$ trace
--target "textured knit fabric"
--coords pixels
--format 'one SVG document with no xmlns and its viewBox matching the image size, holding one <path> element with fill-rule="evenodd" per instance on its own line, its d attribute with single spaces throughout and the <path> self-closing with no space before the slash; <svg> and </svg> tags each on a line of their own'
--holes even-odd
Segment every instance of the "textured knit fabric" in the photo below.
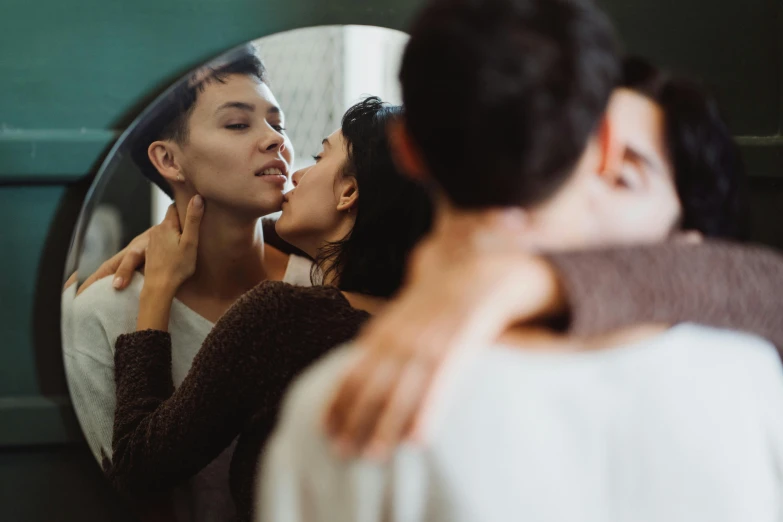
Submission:
<svg viewBox="0 0 783 522">
<path fill-rule="evenodd" d="M 640 320 L 670 324 L 691 321 L 722 328 L 736 329 L 757 334 L 771 341 L 779 350 L 783 348 L 783 260 L 778 252 L 763 246 L 740 246 L 726 242 L 712 241 L 701 244 L 682 244 L 672 243 L 547 255 L 560 275 L 571 310 L 571 333 L 591 335 L 630 325 Z"/>
<path fill-rule="evenodd" d="M 231 484 L 240 520 L 249 520 L 258 454 L 274 425 L 284 391 L 295 376 L 330 349 L 351 339 L 369 315 L 352 308 L 340 292 L 332 287 L 303 288 L 276 282 L 265 282 L 243 296 L 215 325 L 194 360 L 190 372 L 175 392 L 171 380 L 171 340 L 168 333 L 150 330 L 119 336 L 116 347 L 117 408 L 114 430 L 113 464 L 109 475 L 118 489 L 139 499 L 152 498 L 171 489 L 199 471 L 239 436 L 231 468 Z"/>
<path fill-rule="evenodd" d="M 587 352 L 571 352 L 492 347 L 481 350 L 459 374 L 454 386 L 434 405 L 432 434 L 425 447 L 402 446 L 387 465 L 339 458 L 334 454 L 319 423 L 328 399 L 356 353 L 353 349 L 338 350 L 306 372 L 291 389 L 279 424 L 266 450 L 259 491 L 256 522 L 503 522 L 512 521 L 643 522 L 780 522 L 783 517 L 783 374 L 773 345 L 755 336 L 691 325 L 680 325 L 661 335 L 623 347 Z"/>
<path fill-rule="evenodd" d="M 112 277 L 99 280 L 74 299 L 72 291 L 65 293 L 63 299 L 63 330 L 65 365 L 72 401 L 87 441 L 96 459 L 105 467 L 109 465 L 112 453 L 111 446 L 116 403 L 114 367 L 115 340 L 119 335 L 135 331 L 139 305 L 139 297 L 144 281 L 142 274 L 136 274 L 125 291 L 116 291 L 112 286 Z M 232 517 L 235 510 L 228 486 L 229 466 L 233 445 L 190 480 L 172 492 L 177 519 L 183 521 L 222 522 Z M 169 328 L 173 342 L 170 352 L 169 378 L 174 386 L 179 386 L 187 374 L 197 351 L 214 325 L 177 300 L 173 300 Z M 293 283 L 309 284 L 310 261 L 291 256 L 285 278 Z"/>
</svg>

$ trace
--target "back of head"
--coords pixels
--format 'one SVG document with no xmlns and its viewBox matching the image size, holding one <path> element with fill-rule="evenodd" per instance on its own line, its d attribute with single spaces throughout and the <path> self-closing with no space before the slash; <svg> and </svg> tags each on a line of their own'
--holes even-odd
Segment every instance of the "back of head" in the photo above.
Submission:
<svg viewBox="0 0 783 522">
<path fill-rule="evenodd" d="M 606 16 L 589 0 L 432 0 L 416 20 L 403 59 L 400 76 L 408 130 L 435 181 L 455 206 L 466 209 L 536 204 L 553 194 L 570 175 L 601 119 L 619 75 L 619 61 L 612 27 Z"/>
<path fill-rule="evenodd" d="M 198 69 L 179 82 L 167 95 L 156 104 L 155 111 L 142 120 L 130 135 L 129 140 L 131 151 L 131 158 L 144 175 L 171 197 L 173 197 L 172 188 L 152 164 L 148 156 L 149 145 L 158 140 L 174 140 L 182 145 L 188 139 L 188 120 L 193 111 L 199 95 L 210 82 L 224 82 L 229 75 L 240 74 L 254 77 L 263 82 L 268 82 L 265 67 L 250 45 L 245 45 L 221 57 L 220 61 Z"/>
<path fill-rule="evenodd" d="M 749 220 L 745 171 L 739 148 L 718 109 L 716 102 L 698 82 L 664 72 L 640 57 L 628 57 L 623 64 L 623 86 L 646 95 L 658 103 L 665 114 L 666 143 L 675 175 L 675 183 L 682 208 L 681 229 L 699 231 L 706 237 L 746 240 L 749 230 Z"/>
<path fill-rule="evenodd" d="M 337 274 L 341 290 L 388 298 L 401 286 L 406 260 L 411 250 L 430 228 L 432 216 L 432 208 L 428 194 L 423 187 L 399 174 L 394 165 L 388 142 L 388 126 L 402 116 L 402 107 L 384 104 L 377 97 L 370 97 L 350 108 L 343 117 L 341 130 L 348 149 L 348 158 L 342 174 L 355 177 L 358 185 L 359 201 L 355 223 L 348 237 L 323 249 L 315 261 L 322 266 L 327 259 L 331 262 L 331 270 Z"/>
</svg>

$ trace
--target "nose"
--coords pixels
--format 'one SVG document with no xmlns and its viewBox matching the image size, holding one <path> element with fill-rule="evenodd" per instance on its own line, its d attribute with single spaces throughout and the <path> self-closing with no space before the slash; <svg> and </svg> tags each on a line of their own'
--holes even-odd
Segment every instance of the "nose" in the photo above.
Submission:
<svg viewBox="0 0 783 522">
<path fill-rule="evenodd" d="M 286 149 L 284 136 L 269 126 L 267 126 L 259 142 L 259 149 L 263 152 L 275 152 L 277 151 L 282 152 Z"/>
<path fill-rule="evenodd" d="M 297 171 L 292 175 L 291 179 L 294 187 L 298 185 L 301 178 L 308 169 L 306 167 L 305 169 L 301 169 Z"/>
</svg>

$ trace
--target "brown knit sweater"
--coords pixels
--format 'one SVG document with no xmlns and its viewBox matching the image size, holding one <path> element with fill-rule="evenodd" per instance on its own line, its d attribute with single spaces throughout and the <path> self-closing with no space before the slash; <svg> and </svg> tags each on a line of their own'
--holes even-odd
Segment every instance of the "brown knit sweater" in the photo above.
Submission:
<svg viewBox="0 0 783 522">
<path fill-rule="evenodd" d="M 172 385 L 170 339 L 166 332 L 146 331 L 120 336 L 116 344 L 117 409 L 114 428 L 113 465 L 107 472 L 117 489 L 139 499 L 154 498 L 197 473 L 236 438 L 240 437 L 231 465 L 231 487 L 241 520 L 250 520 L 256 468 L 259 454 L 274 425 L 284 392 L 295 376 L 326 352 L 353 337 L 369 315 L 352 308 L 337 289 L 330 287 L 302 288 L 266 281 L 245 295 L 219 320 L 201 348 L 186 379 L 175 392 Z M 687 321 L 754 332 L 783 346 L 783 257 L 762 247 L 740 247 L 717 242 L 700 245 L 675 244 L 552 255 L 548 257 L 557 268 L 569 299 L 571 332 L 591 335 L 643 321 L 674 323 Z"/>
</svg>

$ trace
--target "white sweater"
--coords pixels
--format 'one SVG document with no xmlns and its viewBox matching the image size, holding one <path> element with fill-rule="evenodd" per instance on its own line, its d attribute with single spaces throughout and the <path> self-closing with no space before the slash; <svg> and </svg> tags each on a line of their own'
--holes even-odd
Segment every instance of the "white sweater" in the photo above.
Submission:
<svg viewBox="0 0 783 522">
<path fill-rule="evenodd" d="M 387 467 L 359 461 L 342 461 L 333 455 L 319 427 L 325 402 L 355 351 L 344 348 L 311 369 L 290 390 L 280 424 L 266 451 L 257 512 L 263 522 L 457 522 L 558 521 L 581 522 L 783 522 L 783 370 L 774 348 L 768 342 L 748 335 L 683 324 L 651 340 L 621 348 L 588 353 L 560 354 L 497 347 L 483 351 L 461 375 L 446 401 L 436 406 L 437 423 L 431 442 L 425 449 L 402 447 Z"/>
<path fill-rule="evenodd" d="M 66 291 L 63 298 L 63 331 L 65 366 L 72 401 L 87 442 L 99 464 L 105 459 L 111 460 L 114 413 L 116 405 L 114 366 L 114 351 L 116 339 L 119 335 L 135 331 L 139 307 L 139 299 L 144 279 L 141 274 L 136 274 L 127 289 L 118 293 L 112 286 L 112 278 L 108 277 L 96 282 L 76 298 L 72 298 L 73 292 Z M 187 487 L 178 488 L 173 494 L 178 521 L 223 522 L 233 517 L 235 512 L 229 489 L 228 476 L 233 444 L 209 465 L 191 479 Z M 179 301 L 173 300 L 169 326 L 172 343 L 172 377 L 175 388 L 180 385 L 189 371 L 195 356 L 214 325 Z M 309 286 L 311 261 L 291 255 L 284 279 L 288 283 Z"/>
</svg>

